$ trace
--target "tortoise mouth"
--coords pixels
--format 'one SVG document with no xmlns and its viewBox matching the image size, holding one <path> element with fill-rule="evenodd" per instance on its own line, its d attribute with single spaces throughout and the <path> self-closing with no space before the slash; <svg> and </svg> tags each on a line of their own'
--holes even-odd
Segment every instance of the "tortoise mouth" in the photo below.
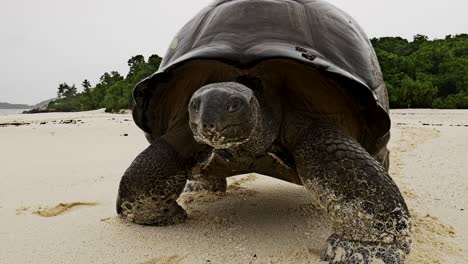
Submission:
<svg viewBox="0 0 468 264">
<path fill-rule="evenodd" d="M 206 144 L 218 149 L 224 149 L 239 145 L 244 143 L 248 141 L 254 129 L 255 125 L 255 120 L 256 119 L 252 118 L 248 121 L 243 123 L 229 125 L 220 130 L 203 130 L 198 124 L 194 122 L 190 122 L 190 126 L 194 136 L 195 140 L 200 143 Z"/>
</svg>

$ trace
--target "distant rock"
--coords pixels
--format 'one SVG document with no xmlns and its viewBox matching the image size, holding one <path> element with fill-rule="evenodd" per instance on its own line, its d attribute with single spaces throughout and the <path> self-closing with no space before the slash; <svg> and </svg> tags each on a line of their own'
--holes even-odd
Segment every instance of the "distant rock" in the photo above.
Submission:
<svg viewBox="0 0 468 264">
<path fill-rule="evenodd" d="M 24 104 L 12 104 L 4 102 L 0 102 L 0 109 L 29 109 L 33 108 L 32 106 Z"/>
<path fill-rule="evenodd" d="M 47 107 L 47 106 L 50 102 L 55 100 L 59 98 L 50 98 L 52 99 L 45 100 L 35 105 L 31 106 L 32 109 L 36 109 L 43 108 Z"/>
<path fill-rule="evenodd" d="M 49 109 L 47 108 L 49 103 L 57 99 L 58 98 L 53 98 L 41 102 L 35 105 L 28 107 L 32 110 L 24 111 L 23 114 L 41 113 L 50 112 L 54 112 L 54 110 L 53 109 Z"/>
<path fill-rule="evenodd" d="M 50 112 L 47 108 L 48 104 L 52 101 L 57 99 L 58 98 L 53 98 L 41 102 L 37 104 L 33 105 L 21 104 L 13 104 L 5 102 L 0 102 L 0 109 L 32 109 L 30 110 L 22 112 L 24 113 L 31 113 Z"/>
</svg>

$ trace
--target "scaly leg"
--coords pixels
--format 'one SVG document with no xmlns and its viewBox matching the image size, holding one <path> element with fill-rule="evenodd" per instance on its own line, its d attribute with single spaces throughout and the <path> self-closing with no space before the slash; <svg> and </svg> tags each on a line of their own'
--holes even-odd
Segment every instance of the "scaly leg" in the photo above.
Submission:
<svg viewBox="0 0 468 264">
<path fill-rule="evenodd" d="M 377 161 L 353 138 L 344 132 L 332 126 L 323 125 L 319 127 L 311 127 L 294 152 L 298 173 L 304 185 L 313 195 L 316 199 L 316 203 L 327 212 L 334 224 L 334 233 L 327 241 L 327 247 L 322 256 L 323 260 L 332 263 L 374 263 L 371 261 L 382 261 L 377 263 L 404 263 L 405 255 L 409 252 L 411 240 L 411 224 L 410 215 L 402 195 L 382 164 Z"/>
<path fill-rule="evenodd" d="M 161 139 L 155 139 L 150 146 L 138 155 L 122 177 L 119 188 L 117 200 L 117 213 L 127 220 L 138 224 L 153 225 L 169 225 L 182 222 L 187 218 L 185 210 L 177 204 L 176 200 L 182 192 L 186 182 L 188 173 L 184 169 L 183 163 L 177 158 L 177 154 L 174 150 L 168 143 Z"/>
</svg>

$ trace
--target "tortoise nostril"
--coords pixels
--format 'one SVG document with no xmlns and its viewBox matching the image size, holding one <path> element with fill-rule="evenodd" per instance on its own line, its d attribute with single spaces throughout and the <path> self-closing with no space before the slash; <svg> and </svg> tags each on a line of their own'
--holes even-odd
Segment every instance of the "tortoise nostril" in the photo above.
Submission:
<svg viewBox="0 0 468 264">
<path fill-rule="evenodd" d="M 215 129 L 216 127 L 214 123 L 205 123 L 202 125 L 202 129 L 205 131 L 211 131 Z"/>
</svg>

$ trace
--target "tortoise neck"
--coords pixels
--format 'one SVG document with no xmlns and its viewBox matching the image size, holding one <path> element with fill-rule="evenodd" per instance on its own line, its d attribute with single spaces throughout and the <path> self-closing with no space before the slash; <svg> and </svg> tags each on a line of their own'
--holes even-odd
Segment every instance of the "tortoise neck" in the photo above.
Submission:
<svg viewBox="0 0 468 264">
<path fill-rule="evenodd" d="M 267 110 L 260 100 L 260 103 L 255 96 L 252 99 L 252 103 L 254 107 L 255 114 L 254 115 L 256 119 L 255 121 L 256 125 L 252 131 L 250 138 L 245 142 L 232 148 L 241 155 L 250 156 L 257 156 L 265 153 L 270 147 L 273 143 L 277 136 L 275 132 L 275 129 L 271 129 L 269 125 L 271 122 L 268 115 L 266 114 Z"/>
</svg>

